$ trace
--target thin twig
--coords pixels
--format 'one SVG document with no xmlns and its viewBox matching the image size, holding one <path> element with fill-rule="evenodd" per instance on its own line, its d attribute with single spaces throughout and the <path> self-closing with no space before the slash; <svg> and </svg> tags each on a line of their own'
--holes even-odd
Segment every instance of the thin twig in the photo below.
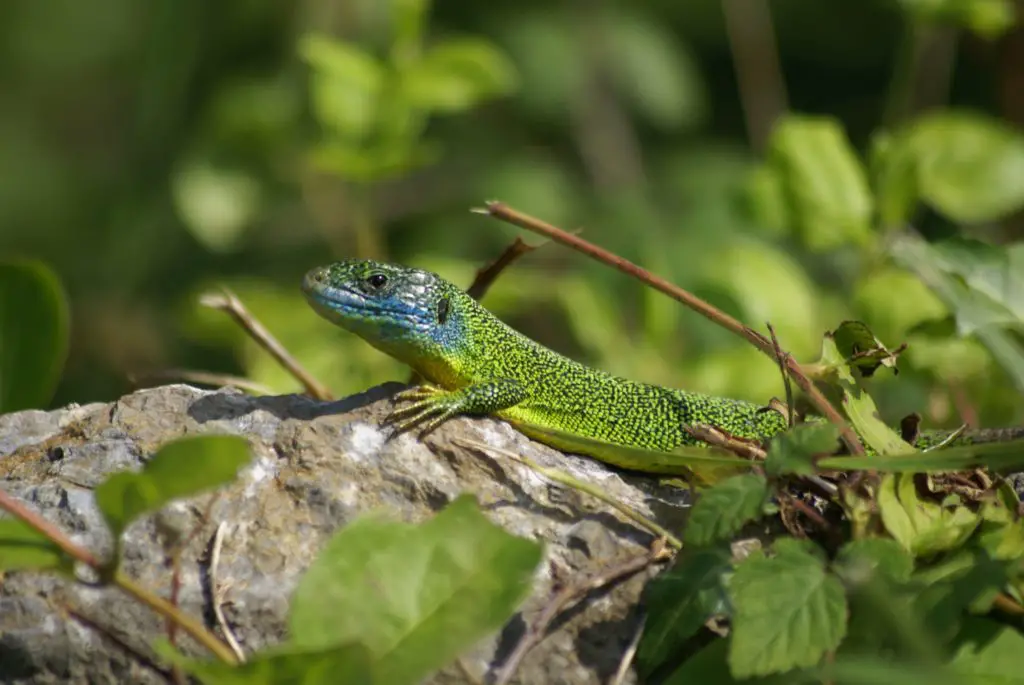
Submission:
<svg viewBox="0 0 1024 685">
<path fill-rule="evenodd" d="M 729 435 L 717 427 L 701 424 L 684 426 L 684 429 L 694 437 L 712 446 L 720 447 L 741 457 L 756 461 L 764 461 L 766 457 L 766 452 L 761 446 L 753 441 Z"/>
<path fill-rule="evenodd" d="M 209 499 L 200 519 L 191 529 L 187 537 L 176 545 L 172 557 L 171 590 L 169 600 L 171 604 L 177 607 L 181 584 L 180 576 L 181 564 L 181 557 L 185 550 L 198 535 L 209 519 L 213 506 L 219 497 L 219 493 L 214 493 Z M 167 618 L 167 626 L 168 640 L 172 646 L 176 646 L 176 640 L 177 624 Z M 175 676 L 180 675 L 180 669 L 175 665 Z"/>
<path fill-rule="evenodd" d="M 608 685 L 621 685 L 635 657 L 645 626 L 645 618 L 640 623 L 626 650 L 623 655 L 615 675 Z"/>
<path fill-rule="evenodd" d="M 770 322 L 766 322 L 771 338 L 774 353 L 779 365 L 780 371 L 784 384 L 784 389 L 786 398 L 787 412 L 787 419 L 789 427 L 792 428 L 795 424 L 796 413 L 790 377 L 784 360 L 788 357 L 788 353 L 783 352 L 780 345 L 774 328 Z"/>
<path fill-rule="evenodd" d="M 579 480 L 559 470 L 542 466 L 529 458 L 510 451 L 494 447 L 481 442 L 453 437 L 452 442 L 467 448 L 475 450 L 492 457 L 497 454 L 525 465 L 539 474 L 557 483 L 590 495 L 609 505 L 628 519 L 663 539 L 675 549 L 682 549 L 682 542 L 668 530 L 629 507 L 619 502 L 598 487 Z"/>
<path fill-rule="evenodd" d="M 671 555 L 663 546 L 655 544 L 649 551 L 608 567 L 587 577 L 578 583 L 566 586 L 552 595 L 545 603 L 542 611 L 528 627 L 505 662 L 498 671 L 494 680 L 494 685 L 506 685 L 512 677 L 526 654 L 546 637 L 547 630 L 560 613 L 584 598 L 592 592 L 618 582 L 639 572 L 653 564 L 666 560 Z"/>
<path fill-rule="evenodd" d="M 226 528 L 226 523 L 222 521 L 217 526 L 212 543 L 209 574 L 213 609 L 217 622 L 223 633 L 228 644 L 237 658 L 239 663 L 245 663 L 246 657 L 229 626 L 222 609 L 222 595 L 226 588 L 220 588 L 217 577 L 224 532 Z"/>
<path fill-rule="evenodd" d="M 9 494 L 0 489 L 0 507 L 37 531 L 58 547 L 67 555 L 73 559 L 98 570 L 103 567 L 102 562 L 89 551 L 77 545 L 56 526 Z"/>
<path fill-rule="evenodd" d="M 255 395 L 270 395 L 275 393 L 269 387 L 243 377 L 195 370 L 174 368 L 162 370 L 148 371 L 141 374 L 130 374 L 128 380 L 136 386 L 146 385 L 152 382 L 167 382 L 182 381 L 193 384 L 217 387 L 235 387 Z"/>
<path fill-rule="evenodd" d="M 480 301 L 501 273 L 521 257 L 537 249 L 541 245 L 531 245 L 517 236 L 514 241 L 507 246 L 498 257 L 489 264 L 478 270 L 472 283 L 466 291 L 473 299 Z"/>
<path fill-rule="evenodd" d="M 335 399 L 331 391 L 314 378 L 254 316 L 249 312 L 238 298 L 229 290 L 225 288 L 222 294 L 207 294 L 200 297 L 200 303 L 205 306 L 226 312 L 262 347 L 295 378 L 302 384 L 308 394 L 316 399 L 328 401 Z"/>
<path fill-rule="evenodd" d="M 739 321 L 685 290 L 653 274 L 623 258 L 561 229 L 533 217 L 517 211 L 498 201 L 488 201 L 485 208 L 471 209 L 474 213 L 482 214 L 547 237 L 635 278 L 655 289 L 687 306 L 696 312 L 748 341 L 772 359 L 776 359 L 772 344 L 766 337 L 743 324 Z M 818 388 L 814 386 L 801 367 L 791 356 L 786 356 L 785 364 L 792 377 L 824 416 L 841 428 L 843 438 L 851 454 L 864 454 L 864 449 L 858 437 Z"/>
<path fill-rule="evenodd" d="M 119 571 L 115 571 L 109 582 L 147 606 L 160 615 L 175 620 L 185 632 L 223 661 L 235 664 L 234 655 L 217 637 L 205 629 L 203 625 L 161 597 L 144 588 Z M 77 545 L 57 527 L 0 489 L 0 507 L 39 532 L 71 558 L 89 566 L 100 573 L 109 572 L 109 568 L 89 551 Z"/>
</svg>

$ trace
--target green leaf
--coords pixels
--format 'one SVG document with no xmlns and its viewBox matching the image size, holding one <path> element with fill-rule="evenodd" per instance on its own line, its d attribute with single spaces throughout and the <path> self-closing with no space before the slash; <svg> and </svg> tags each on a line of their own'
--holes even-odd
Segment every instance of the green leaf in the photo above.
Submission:
<svg viewBox="0 0 1024 685">
<path fill-rule="evenodd" d="M 918 278 L 912 272 L 894 267 L 874 269 L 855 285 L 853 294 L 857 310 L 871 326 L 880 338 L 894 342 L 904 342 L 908 333 L 917 326 L 949 317 L 949 311 L 943 302 Z M 911 344 L 914 353 L 918 352 L 917 345 Z"/>
<path fill-rule="evenodd" d="M 913 183 L 922 199 L 954 222 L 975 223 L 999 219 L 1024 206 L 1024 185 L 1019 181 L 1024 173 L 1024 135 L 993 118 L 964 111 L 943 111 L 921 117 L 907 128 L 894 135 L 891 141 L 892 148 L 880 163 L 890 173 L 913 173 Z"/>
<path fill-rule="evenodd" d="M 1008 320 L 1024 323 L 1024 241 L 999 247 L 968 238 L 957 237 L 934 244 L 932 248 L 936 261 L 936 265 L 946 273 L 961 277 L 970 290 L 985 296 L 1011 314 Z"/>
<path fill-rule="evenodd" d="M 874 470 L 897 473 L 962 471 L 983 468 L 1005 473 L 1024 466 L 1024 440 L 961 445 L 903 455 L 850 457 L 830 457 L 819 461 L 819 467 L 824 469 L 847 470 Z"/>
<path fill-rule="evenodd" d="M 893 374 L 898 373 L 896 363 L 898 354 L 891 351 L 878 339 L 867 325 L 859 321 L 843 321 L 832 333 L 837 349 L 850 367 L 858 370 L 863 377 L 870 377 L 879 366 L 884 366 L 893 370 Z"/>
<path fill-rule="evenodd" d="M 762 517 L 765 513 L 764 507 L 770 493 L 767 482 L 763 476 L 756 474 L 741 474 L 727 479 L 702 492 L 691 510 L 685 533 L 685 543 L 693 545 L 706 545 L 730 537 L 748 523 Z"/>
<path fill-rule="evenodd" d="M 384 66 L 372 55 L 352 45 L 319 34 L 309 34 L 301 39 L 299 50 L 304 60 L 312 67 L 311 92 L 313 110 L 319 122 L 333 133 L 349 140 L 357 141 L 367 136 L 374 128 L 378 110 L 378 101 L 384 89 L 386 74 Z"/>
<path fill-rule="evenodd" d="M 16 261 L 0 261 L 0 414 L 31 408 L 44 408 L 50 401 L 60 376 L 67 353 L 69 330 L 69 314 L 65 296 L 58 278 L 46 265 L 35 261 L 20 260 Z"/>
<path fill-rule="evenodd" d="M 849 245 L 868 245 L 873 238 L 871 226 L 872 199 L 864 168 L 837 121 L 828 118 L 791 115 L 781 120 L 772 133 L 769 145 L 768 166 L 778 170 L 788 204 L 788 215 L 795 223 L 806 245 L 813 250 L 829 250 Z"/>
<path fill-rule="evenodd" d="M 286 646 L 253 655 L 244 664 L 234 665 L 216 661 L 199 661 L 186 658 L 165 641 L 156 646 L 157 651 L 164 657 L 198 679 L 204 685 L 372 685 L 377 682 L 372 675 L 368 651 L 361 645 L 353 644 L 331 647 L 316 651 L 300 651 L 290 649 Z"/>
<path fill-rule="evenodd" d="M 671 569 L 653 579 L 645 588 L 643 601 L 649 610 L 637 655 L 638 664 L 642 672 L 649 674 L 678 650 L 711 616 L 722 611 L 725 598 L 723 575 L 731 569 L 731 553 L 727 544 L 712 547 L 684 549 Z"/>
<path fill-rule="evenodd" d="M 489 41 L 473 38 L 447 39 L 430 49 L 419 62 L 412 66 L 404 75 L 404 85 L 413 105 L 424 109 L 445 112 L 457 112 L 466 110 L 486 99 L 511 93 L 517 88 L 518 80 L 515 68 L 505 55 Z"/>
<path fill-rule="evenodd" d="M 949 665 L 955 672 L 971 678 L 975 682 L 990 685 L 1024 685 L 1024 671 L 1021 667 L 1021 660 L 1024 653 L 1024 635 L 1019 628 L 980 618 L 970 617 L 964 620 L 962 631 L 957 640 L 958 644 Z"/>
<path fill-rule="evenodd" d="M 954 313 L 962 333 L 972 329 L 975 334 L 1004 369 L 1015 384 L 1019 392 L 1024 393 L 1024 351 L 1016 341 L 997 326 L 989 325 L 992 319 L 983 314 L 979 320 L 979 300 L 984 294 L 969 290 L 966 286 L 944 273 L 939 258 L 934 249 L 914 234 L 900 234 L 890 241 L 890 253 L 901 264 L 911 270 L 941 298 Z"/>
<path fill-rule="evenodd" d="M 826 652 L 836 649 L 846 633 L 848 607 L 842 584 L 838 578 L 827 573 L 821 557 L 798 545 L 776 546 L 777 555 L 770 558 L 750 558 L 738 565 L 729 585 L 729 593 L 734 607 L 732 639 L 729 652 L 730 669 L 734 678 L 773 674 L 816 665 Z"/>
<path fill-rule="evenodd" d="M 915 473 L 903 473 L 898 475 L 886 474 L 880 482 L 877 499 L 882 521 L 888 531 L 906 550 L 919 557 L 932 556 L 961 546 L 973 533 L 980 523 L 980 516 L 963 506 L 948 508 L 918 495 Z"/>
<path fill-rule="evenodd" d="M 877 573 L 891 580 L 902 583 L 908 580 L 913 570 L 914 560 L 895 540 L 880 538 L 869 538 L 849 542 L 840 549 L 836 561 L 838 572 L 845 577 L 861 579 L 865 573 L 873 574 Z"/>
<path fill-rule="evenodd" d="M 508 534 L 481 514 L 472 497 L 462 496 L 426 523 L 411 525 L 371 518 L 356 520 L 333 537 L 301 581 L 293 599 L 290 627 L 294 643 L 308 649 L 357 640 L 370 650 L 377 685 L 399 685 L 417 682 L 505 623 L 530 591 L 532 576 L 542 555 L 539 544 Z"/>
<path fill-rule="evenodd" d="M 879 418 L 875 403 L 868 393 L 861 388 L 854 377 L 845 357 L 839 349 L 832 332 L 824 336 L 819 367 L 828 371 L 842 389 L 842 403 L 847 415 L 862 438 L 876 453 L 884 455 L 903 454 L 913 452 L 913 447 L 908 444 Z M 825 463 L 835 460 L 824 459 L 819 462 L 819 466 L 825 467 Z"/>
<path fill-rule="evenodd" d="M 182 438 L 164 444 L 139 472 L 123 471 L 111 475 L 95 489 L 96 501 L 116 540 L 133 520 L 144 514 L 158 510 L 172 500 L 196 495 L 203 491 L 230 483 L 241 468 L 249 463 L 251 455 L 246 439 L 237 436 L 221 435 L 208 435 Z"/>
<path fill-rule="evenodd" d="M 822 455 L 832 454 L 838 449 L 839 428 L 831 422 L 816 421 L 801 424 L 773 438 L 764 465 L 767 475 L 777 477 L 785 474 L 810 475 L 815 473 L 815 460 Z"/>
<path fill-rule="evenodd" d="M 898 0 L 907 12 L 917 19 L 965 27 L 986 38 L 993 39 L 999 37 L 1015 25 L 1015 9 L 1012 0 Z"/>
<path fill-rule="evenodd" d="M 73 560 L 64 553 L 60 548 L 41 533 L 20 520 L 12 519 L 0 519 L 0 572 L 25 569 L 38 570 L 57 569 L 69 573 L 73 568 Z"/>
<path fill-rule="evenodd" d="M 823 665 L 816 683 L 834 683 L 838 685 L 916 685 L 968 685 L 947 669 L 930 665 L 926 666 L 912 661 L 903 662 L 888 660 L 878 656 L 868 656 L 860 654 L 854 656 L 846 656 L 836 659 L 835 663 Z"/>
<path fill-rule="evenodd" d="M 1004 565 L 990 558 L 982 551 L 974 549 L 963 549 L 943 559 L 940 563 L 918 571 L 911 581 L 924 587 L 914 599 L 914 610 L 933 634 L 945 643 L 954 638 L 968 612 L 975 613 L 987 613 L 999 591 L 1004 587 L 1008 577 Z"/>
</svg>

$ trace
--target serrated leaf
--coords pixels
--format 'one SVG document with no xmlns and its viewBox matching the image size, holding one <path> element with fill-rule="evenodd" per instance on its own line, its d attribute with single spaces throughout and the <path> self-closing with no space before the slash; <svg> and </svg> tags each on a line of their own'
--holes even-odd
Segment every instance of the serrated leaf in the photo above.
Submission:
<svg viewBox="0 0 1024 685">
<path fill-rule="evenodd" d="M 913 570 L 915 560 L 894 540 L 879 538 L 868 538 L 849 542 L 839 550 L 836 561 L 837 569 L 843 576 L 860 579 L 866 574 L 877 574 L 896 582 L 906 582 Z"/>
<path fill-rule="evenodd" d="M 729 593 L 734 607 L 732 633 L 729 655 L 730 670 L 735 678 L 764 675 L 813 666 L 829 651 L 836 649 L 845 635 L 848 609 L 843 587 L 838 578 L 827 573 L 822 558 L 800 547 L 787 545 L 771 558 L 751 558 L 738 565 L 729 585 Z"/>
<path fill-rule="evenodd" d="M 304 651 L 289 649 L 287 645 L 253 655 L 245 663 L 236 665 L 215 661 L 199 661 L 186 658 L 166 642 L 157 644 L 157 651 L 164 657 L 198 679 L 204 685 L 372 685 L 377 681 L 373 678 L 368 651 L 361 645 L 353 644 L 331 647 L 317 651 L 308 650 Z"/>
<path fill-rule="evenodd" d="M 67 572 L 73 569 L 73 560 L 69 557 L 55 544 L 39 532 L 22 521 L 14 519 L 0 519 L 0 572 L 25 569 L 38 570 L 56 569 Z"/>
<path fill-rule="evenodd" d="M 801 424 L 773 438 L 764 465 L 766 473 L 770 476 L 780 476 L 784 474 L 811 475 L 815 473 L 815 460 L 823 455 L 834 453 L 838 447 L 839 428 L 831 422 L 816 421 Z"/>
<path fill-rule="evenodd" d="M 970 617 L 964 620 L 961 634 L 958 636 L 956 649 L 950 661 L 950 666 L 955 672 L 971 678 L 976 682 L 991 685 L 1024 685 L 1024 671 L 1021 667 L 1021 660 L 1024 653 L 1024 635 L 1019 628 L 982 618 Z"/>
<path fill-rule="evenodd" d="M 757 474 L 742 474 L 727 479 L 702 492 L 699 498 L 692 508 L 686 525 L 685 542 L 692 545 L 708 545 L 719 540 L 728 538 L 739 531 L 746 524 L 760 518 L 765 514 L 764 507 L 770 493 L 769 487 L 764 477 Z"/>
<path fill-rule="evenodd" d="M 0 414 L 31 408 L 45 408 L 51 399 L 61 373 L 67 353 L 69 330 L 69 314 L 65 296 L 57 276 L 42 262 L 19 260 L 15 261 L 0 261 Z"/>
<path fill-rule="evenodd" d="M 843 407 L 858 433 L 867 444 L 877 453 L 883 455 L 905 454 L 914 452 L 913 447 L 908 444 L 880 419 L 874 400 L 858 384 L 844 356 L 840 351 L 831 332 L 823 337 L 821 359 L 818 366 L 831 372 L 842 391 L 842 401 Z M 823 459 L 818 464 L 823 467 L 828 459 Z"/>
<path fill-rule="evenodd" d="M 643 636 L 638 649 L 637 660 L 641 671 L 648 674 L 664 662 L 698 631 L 708 618 L 722 610 L 725 597 L 722 575 L 731 569 L 731 553 L 727 544 L 713 547 L 684 549 L 671 569 L 653 579 L 645 588 L 643 601 L 648 611 Z"/>
<path fill-rule="evenodd" d="M 421 680 L 507 621 L 530 590 L 533 573 L 542 555 L 539 544 L 509 534 L 483 516 L 470 496 L 460 497 L 425 524 L 411 525 L 371 518 L 355 521 L 333 537 L 301 581 L 293 597 L 290 628 L 294 643 L 306 649 L 359 640 L 370 652 L 377 685 L 403 685 Z"/>
<path fill-rule="evenodd" d="M 882 521 L 887 530 L 904 549 L 919 557 L 932 556 L 958 547 L 970 537 L 980 522 L 980 516 L 963 506 L 948 508 L 918 496 L 914 473 L 903 473 L 895 475 L 888 474 L 883 477 L 879 485 L 877 500 Z"/>
<path fill-rule="evenodd" d="M 133 520 L 142 515 L 158 510 L 172 500 L 196 495 L 203 491 L 230 483 L 252 458 L 246 439 L 237 436 L 223 435 L 208 435 L 182 438 L 163 444 L 139 472 L 124 471 L 113 474 L 95 488 L 96 501 L 116 540 Z"/>
<path fill-rule="evenodd" d="M 795 223 L 805 243 L 813 250 L 828 250 L 848 245 L 867 245 L 873 238 L 871 226 L 872 200 L 864 168 L 838 122 L 831 118 L 791 115 L 778 122 L 769 142 L 768 164 L 779 172 L 788 206 L 787 214 Z"/>
<path fill-rule="evenodd" d="M 455 38 L 439 43 L 426 52 L 421 59 L 404 74 L 404 86 L 413 106 L 443 112 L 457 112 L 465 110 L 486 99 L 511 93 L 517 88 L 518 78 L 514 66 L 498 48 L 488 41 L 475 38 Z"/>
<path fill-rule="evenodd" d="M 986 468 L 996 472 L 1008 472 L 1024 466 L 1024 439 L 1001 442 L 997 441 L 963 445 L 907 454 L 839 457 L 829 457 L 819 461 L 819 467 L 824 469 L 847 470 L 875 470 L 894 473 L 935 472 L 949 472 Z"/>
</svg>

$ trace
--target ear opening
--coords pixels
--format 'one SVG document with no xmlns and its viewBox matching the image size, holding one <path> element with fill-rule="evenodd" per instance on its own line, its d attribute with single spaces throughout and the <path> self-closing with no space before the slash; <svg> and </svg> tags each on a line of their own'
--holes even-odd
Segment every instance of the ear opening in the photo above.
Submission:
<svg viewBox="0 0 1024 685">
<path fill-rule="evenodd" d="M 450 302 L 448 298 L 442 297 L 438 303 L 438 309 L 437 311 L 439 324 L 444 325 L 446 322 L 449 314 Z"/>
</svg>

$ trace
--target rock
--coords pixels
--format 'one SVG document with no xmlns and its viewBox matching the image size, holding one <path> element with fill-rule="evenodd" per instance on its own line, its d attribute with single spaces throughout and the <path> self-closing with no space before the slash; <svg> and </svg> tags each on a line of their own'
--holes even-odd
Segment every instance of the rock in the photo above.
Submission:
<svg viewBox="0 0 1024 685">
<path fill-rule="evenodd" d="M 461 437 L 521 454 L 599 486 L 619 500 L 677 530 L 686 513 L 680 491 L 657 486 L 652 479 L 619 474 L 592 460 L 562 454 L 528 439 L 503 422 L 490 419 L 455 419 L 420 440 L 408 434 L 389 441 L 379 422 L 392 406 L 388 398 L 400 386 L 389 384 L 337 402 L 318 402 L 302 396 L 253 397 L 230 390 L 210 392 L 179 384 L 140 391 L 109 404 L 73 406 L 49 412 L 29 411 L 0 416 L 0 469 L 5 491 L 23 500 L 97 554 L 109 553 L 112 544 L 93 501 L 92 489 L 112 471 L 138 466 L 163 442 L 188 434 L 229 433 L 249 438 L 254 460 L 235 484 L 216 493 L 178 502 L 129 526 L 124 539 L 124 571 L 141 585 L 169 597 L 172 579 L 172 557 L 181 543 L 178 602 L 184 611 L 214 627 L 208 572 L 208 548 L 218 522 L 227 525 L 218 573 L 226 619 L 246 654 L 283 641 L 290 593 L 330 535 L 365 511 L 385 509 L 404 521 L 422 521 L 464 492 L 474 493 L 489 518 L 513 534 L 545 542 L 547 556 L 530 599 L 502 631 L 484 639 L 461 659 L 464 670 L 452 666 L 433 676 L 431 683 L 467 682 L 466 672 L 482 682 L 492 678 L 553 592 L 554 578 L 578 578 L 643 552 L 654 539 L 589 496 L 557 487 L 516 462 L 479 455 L 452 442 Z M 8 573 L 0 582 L 0 683 L 166 683 L 150 645 L 168 632 L 156 614 L 117 590 L 69 582 L 46 573 Z M 515 682 L 584 684 L 608 682 L 640 624 L 636 605 L 644 583 L 656 570 L 652 568 L 598 593 L 562 616 L 552 632 L 524 658 Z M 178 631 L 177 643 L 188 653 L 205 656 L 205 652 Z"/>
</svg>

